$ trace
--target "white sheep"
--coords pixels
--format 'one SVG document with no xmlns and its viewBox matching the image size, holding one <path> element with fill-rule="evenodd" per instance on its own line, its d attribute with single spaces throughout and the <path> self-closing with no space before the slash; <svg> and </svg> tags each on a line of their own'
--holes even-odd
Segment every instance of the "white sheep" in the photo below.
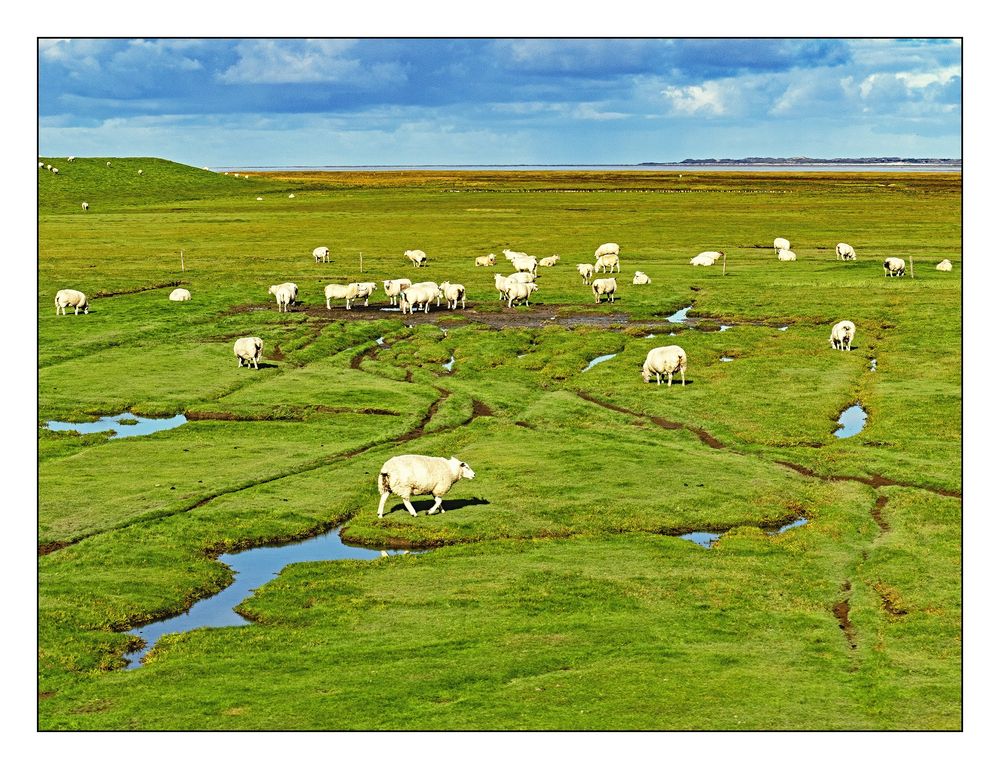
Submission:
<svg viewBox="0 0 1000 769">
<path fill-rule="evenodd" d="M 458 303 L 461 300 L 463 311 L 465 308 L 465 300 L 466 290 L 464 285 L 455 283 L 445 282 L 440 284 L 439 290 L 447 301 L 446 305 L 448 309 L 457 309 Z"/>
<path fill-rule="evenodd" d="M 324 293 L 326 300 L 326 309 L 331 310 L 331 299 L 345 300 L 346 305 L 346 309 L 351 310 L 351 301 L 357 297 L 357 284 L 353 283 L 348 285 L 338 284 L 329 284 L 325 286 Z"/>
<path fill-rule="evenodd" d="M 843 320 L 833 326 L 830 337 L 831 346 L 833 349 L 850 350 L 856 331 L 855 324 L 847 320 Z"/>
<path fill-rule="evenodd" d="M 85 314 L 89 314 L 89 304 L 86 296 L 82 292 L 71 289 L 62 289 L 57 292 L 55 296 L 55 302 L 56 314 L 60 315 L 60 308 L 62 311 L 62 315 L 66 315 L 66 307 L 70 306 L 74 306 L 74 315 L 77 315 L 81 309 Z"/>
<path fill-rule="evenodd" d="M 258 364 L 261 358 L 263 346 L 263 340 L 258 337 L 245 337 L 237 339 L 234 345 L 234 353 L 237 359 L 238 367 L 242 367 L 244 360 L 247 364 L 247 368 L 252 363 L 255 369 L 259 368 Z"/>
<path fill-rule="evenodd" d="M 40 161 L 38 163 L 38 168 L 44 168 L 45 166 L 44 162 Z"/>
<path fill-rule="evenodd" d="M 791 250 L 791 245 L 789 239 L 779 237 L 774 239 L 773 244 L 775 255 L 782 249 L 787 250 Z"/>
<path fill-rule="evenodd" d="M 903 259 L 896 257 L 890 257 L 885 259 L 883 263 L 884 271 L 884 276 L 890 276 L 899 277 L 905 275 L 906 263 Z"/>
<path fill-rule="evenodd" d="M 537 283 L 531 282 L 523 282 L 512 280 L 508 280 L 506 284 L 506 295 L 508 302 L 508 307 L 512 307 L 515 301 L 523 301 L 524 305 L 530 307 L 529 298 L 532 293 L 538 289 Z"/>
<path fill-rule="evenodd" d="M 560 255 L 554 255 L 552 256 L 543 258 L 538 261 L 539 266 L 544 267 L 554 267 L 558 263 L 560 259 Z"/>
<path fill-rule="evenodd" d="M 404 256 L 408 258 L 416 267 L 421 267 L 426 265 L 427 259 L 426 253 L 421 250 L 417 249 L 415 250 L 408 250 L 404 252 Z"/>
<path fill-rule="evenodd" d="M 537 274 L 538 264 L 537 258 L 533 256 L 518 256 L 511 260 L 512 265 L 516 271 L 526 273 Z"/>
<path fill-rule="evenodd" d="M 778 253 L 777 257 L 779 261 L 783 261 L 787 262 L 792 261 L 797 261 L 797 256 L 793 251 L 785 249 L 781 249 Z"/>
<path fill-rule="evenodd" d="M 284 283 L 270 286 L 268 292 L 275 296 L 279 312 L 283 311 L 288 312 L 288 305 L 294 302 L 294 294 L 290 286 L 295 284 Z"/>
<path fill-rule="evenodd" d="M 189 301 L 192 297 L 191 293 L 187 289 L 181 288 L 175 288 L 169 295 L 168 299 L 171 301 Z"/>
<path fill-rule="evenodd" d="M 683 386 L 687 383 L 685 377 L 687 360 L 685 351 L 677 345 L 670 345 L 650 350 L 642 367 L 642 377 L 644 382 L 649 383 L 654 374 L 658 385 L 662 384 L 662 376 L 666 375 L 668 382 L 668 387 L 672 387 L 672 378 L 675 373 L 680 372 Z"/>
<path fill-rule="evenodd" d="M 289 199 L 293 199 L 296 197 L 294 193 L 290 193 L 288 196 Z"/>
<path fill-rule="evenodd" d="M 597 278 L 592 281 L 591 288 L 595 298 L 595 303 L 599 304 L 601 300 L 601 296 L 607 296 L 613 304 L 615 300 L 615 293 L 617 289 L 617 283 L 615 278 Z"/>
<path fill-rule="evenodd" d="M 502 252 L 507 260 L 513 262 L 514 259 L 520 257 L 525 258 L 529 255 L 525 252 L 521 252 L 513 251 L 509 249 L 504 249 Z"/>
<path fill-rule="evenodd" d="M 495 283 L 495 288 L 500 292 L 500 299 L 506 299 L 507 295 L 507 284 L 508 280 L 506 276 L 498 273 L 494 273 Z"/>
<path fill-rule="evenodd" d="M 75 156 L 68 156 L 67 159 L 68 162 L 74 162 L 75 160 Z"/>
<path fill-rule="evenodd" d="M 263 197 L 258 196 L 257 198 L 256 196 L 256 201 L 262 201 L 264 200 Z"/>
<path fill-rule="evenodd" d="M 86 212 L 87 211 L 89 211 L 89 203 L 87 202 L 82 202 L 81 205 L 82 210 Z"/>
<path fill-rule="evenodd" d="M 725 255 L 724 252 L 718 251 L 706 251 L 698 254 L 695 258 L 702 258 L 711 259 L 713 264 L 714 263 Z"/>
<path fill-rule="evenodd" d="M 314 262 L 318 263 L 321 262 L 329 262 L 330 260 L 329 255 L 330 251 L 328 247 L 322 246 L 314 249 L 312 253 L 314 257 Z"/>
<path fill-rule="evenodd" d="M 52 165 L 50 164 L 45 164 L 45 169 L 51 171 L 52 169 Z"/>
<path fill-rule="evenodd" d="M 439 296 L 440 292 L 439 286 L 433 282 L 421 282 L 412 285 L 402 290 L 400 294 L 400 308 L 404 315 L 408 309 L 411 315 L 414 313 L 414 306 L 421 305 L 425 313 L 429 312 L 429 302 L 432 300 L 437 300 L 438 307 L 440 302 Z"/>
<path fill-rule="evenodd" d="M 641 271 L 635 271 L 632 283 L 635 285 L 648 285 L 652 282 L 648 275 Z"/>
<path fill-rule="evenodd" d="M 690 259 L 690 264 L 696 266 L 714 266 L 716 259 L 702 255 L 698 255 Z"/>
<path fill-rule="evenodd" d="M 138 170 L 138 175 L 143 175 L 143 170 L 141 169 Z"/>
<path fill-rule="evenodd" d="M 849 244 L 841 242 L 836 245 L 836 255 L 841 260 L 856 260 L 857 258 L 854 248 Z"/>
<path fill-rule="evenodd" d="M 593 275 L 594 270 L 594 266 L 588 263 L 583 264 L 577 264 L 576 267 L 579 274 L 581 275 L 583 284 L 588 284 Z"/>
<path fill-rule="evenodd" d="M 618 254 L 603 254 L 597 257 L 594 267 L 594 272 L 607 272 L 611 273 L 615 272 L 615 267 L 620 274 L 620 263 Z"/>
<path fill-rule="evenodd" d="M 516 272 L 506 276 L 506 280 L 510 282 L 529 283 L 535 280 L 534 276 L 529 273 Z"/>
<path fill-rule="evenodd" d="M 386 294 L 390 301 L 391 306 L 397 305 L 400 292 L 404 289 L 412 285 L 411 280 L 405 279 L 387 280 L 383 280 L 383 287 Z"/>
<path fill-rule="evenodd" d="M 475 266 L 478 267 L 495 266 L 496 262 L 496 257 L 492 253 L 487 256 L 480 257 L 476 257 L 475 262 Z"/>
<path fill-rule="evenodd" d="M 936 270 L 941 271 L 952 271 L 952 263 L 947 258 L 936 265 Z"/>
<path fill-rule="evenodd" d="M 356 288 L 356 299 L 364 299 L 364 306 L 367 307 L 369 298 L 373 294 L 377 287 L 377 283 L 373 282 L 357 282 L 348 284 Z"/>
<path fill-rule="evenodd" d="M 59 173 L 59 169 L 54 167 L 51 169 L 53 174 L 57 174 Z"/>
<path fill-rule="evenodd" d="M 435 503 L 427 512 L 428 516 L 442 508 L 442 498 L 459 479 L 475 479 L 475 473 L 468 464 L 454 457 L 448 458 L 419 455 L 400 455 L 391 458 L 384 463 L 380 471 L 377 482 L 377 488 L 381 496 L 377 517 L 383 518 L 386 501 L 392 493 L 401 497 L 406 508 L 412 516 L 418 515 L 409 499 L 413 496 L 433 494 Z"/>
<path fill-rule="evenodd" d="M 604 255 L 609 255 L 620 256 L 620 246 L 616 243 L 605 243 L 596 248 L 594 255 L 596 259 Z"/>
<path fill-rule="evenodd" d="M 107 161 L 106 164 L 107 167 L 111 167 L 112 165 L 111 161 Z"/>
</svg>

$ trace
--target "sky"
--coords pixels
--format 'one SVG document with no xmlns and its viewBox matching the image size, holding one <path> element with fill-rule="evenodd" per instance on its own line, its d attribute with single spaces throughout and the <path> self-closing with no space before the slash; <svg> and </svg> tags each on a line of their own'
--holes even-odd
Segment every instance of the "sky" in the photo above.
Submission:
<svg viewBox="0 0 1000 769">
<path fill-rule="evenodd" d="M 962 42 L 944 39 L 666 38 L 225 39 L 213 38 L 128 39 L 38 39 L 38 154 L 45 156 L 158 156 L 198 166 L 506 164 L 626 164 L 714 157 L 961 157 Z"/>
</svg>

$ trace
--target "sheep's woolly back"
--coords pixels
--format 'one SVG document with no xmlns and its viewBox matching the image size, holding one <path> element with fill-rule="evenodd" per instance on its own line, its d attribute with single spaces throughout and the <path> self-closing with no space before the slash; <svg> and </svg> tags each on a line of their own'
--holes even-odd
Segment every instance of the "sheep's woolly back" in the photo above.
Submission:
<svg viewBox="0 0 1000 769">
<path fill-rule="evenodd" d="M 400 455 L 387 460 L 381 468 L 377 484 L 380 494 L 389 491 L 405 498 L 413 495 L 430 494 L 440 496 L 446 493 L 454 483 L 463 477 L 462 462 L 454 457 L 450 459 L 420 455 Z"/>
<path fill-rule="evenodd" d="M 671 345 L 654 348 L 648 352 L 642 368 L 644 381 L 650 381 L 650 377 L 657 373 L 664 375 L 676 373 L 686 369 L 687 360 L 685 351 L 677 345 Z"/>
</svg>

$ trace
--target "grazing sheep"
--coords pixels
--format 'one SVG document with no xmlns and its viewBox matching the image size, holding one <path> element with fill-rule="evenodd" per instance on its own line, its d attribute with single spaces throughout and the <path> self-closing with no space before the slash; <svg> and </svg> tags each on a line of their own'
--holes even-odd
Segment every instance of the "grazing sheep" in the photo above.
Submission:
<svg viewBox="0 0 1000 769">
<path fill-rule="evenodd" d="M 277 303 L 279 312 L 283 311 L 287 312 L 289 304 L 293 303 L 294 299 L 294 295 L 292 290 L 286 282 L 282 284 L 269 286 L 269 293 L 275 296 Z"/>
<path fill-rule="evenodd" d="M 38 168 L 44 168 L 45 166 L 44 162 L 40 161 L 38 163 Z"/>
<path fill-rule="evenodd" d="M 487 256 L 481 257 L 476 257 L 475 262 L 475 266 L 478 267 L 495 266 L 496 262 L 496 257 L 492 253 Z"/>
<path fill-rule="evenodd" d="M 525 283 L 534 282 L 535 277 L 529 273 L 523 273 L 520 272 L 516 273 L 512 273 L 505 278 L 509 282 L 514 282 Z"/>
<path fill-rule="evenodd" d="M 583 284 L 588 284 L 593 275 L 594 270 L 594 266 L 588 263 L 584 264 L 577 264 L 576 267 L 578 272 L 582 278 Z"/>
<path fill-rule="evenodd" d="M 51 164 L 45 164 L 45 169 L 51 171 L 52 169 L 52 168 Z"/>
<path fill-rule="evenodd" d="M 358 282 L 349 284 L 349 285 L 356 288 L 356 299 L 364 299 L 364 306 L 367 307 L 369 298 L 377 288 L 377 283 L 373 282 Z"/>
<path fill-rule="evenodd" d="M 404 256 L 408 258 L 413 263 L 415 267 L 419 267 L 426 266 L 427 258 L 426 253 L 419 249 L 417 250 L 408 250 L 404 252 Z"/>
<path fill-rule="evenodd" d="M 85 314 L 89 314 L 89 304 L 85 294 L 79 291 L 71 289 L 64 289 L 58 291 L 55 296 L 55 302 L 56 314 L 60 315 L 60 308 L 62 311 L 62 315 L 66 315 L 66 307 L 70 306 L 74 306 L 74 315 L 77 315 L 81 309 Z"/>
<path fill-rule="evenodd" d="M 357 297 L 357 284 L 353 283 L 348 285 L 338 284 L 329 284 L 325 286 L 324 293 L 326 300 L 326 309 L 331 310 L 331 299 L 345 300 L 346 304 L 346 309 L 351 310 L 351 301 Z"/>
<path fill-rule="evenodd" d="M 856 331 L 855 324 L 847 320 L 843 320 L 833 326 L 830 337 L 831 346 L 833 349 L 846 350 L 850 350 Z"/>
<path fill-rule="evenodd" d="M 714 266 L 716 259 L 712 257 L 699 254 L 690 260 L 690 264 L 696 266 Z"/>
<path fill-rule="evenodd" d="M 168 299 L 171 301 L 189 301 L 192 297 L 191 293 L 187 289 L 181 288 L 175 288 L 169 295 Z"/>
<path fill-rule="evenodd" d="M 111 167 L 112 164 L 111 161 L 107 161 L 106 164 L 107 167 Z"/>
<path fill-rule="evenodd" d="M 538 289 L 537 283 L 531 282 L 521 282 L 512 280 L 508 280 L 506 286 L 506 295 L 508 302 L 508 308 L 512 307 L 515 301 L 523 301 L 524 305 L 530 307 L 529 298 L 532 293 Z"/>
<path fill-rule="evenodd" d="M 543 258 L 538 261 L 539 266 L 544 267 L 554 267 L 558 263 L 560 259 L 559 255 L 554 255 L 552 256 Z"/>
<path fill-rule="evenodd" d="M 677 345 L 670 345 L 650 350 L 642 367 L 642 377 L 644 382 L 649 383 L 654 374 L 658 385 L 662 384 L 662 376 L 666 375 L 668 382 L 668 387 L 672 387 L 672 378 L 674 373 L 680 372 L 683 386 L 687 383 L 685 377 L 687 360 L 685 351 Z"/>
<path fill-rule="evenodd" d="M 606 271 L 610 273 L 615 272 L 615 267 L 620 274 L 620 263 L 618 254 L 603 254 L 597 257 L 594 267 L 594 272 L 604 272 Z"/>
<path fill-rule="evenodd" d="M 895 257 L 889 257 L 883 261 L 884 272 L 884 276 L 888 276 L 899 277 L 905 275 L 906 263 L 903 259 Z"/>
<path fill-rule="evenodd" d="M 841 242 L 836 245 L 836 255 L 841 260 L 856 260 L 857 258 L 854 248 L 849 244 Z"/>
<path fill-rule="evenodd" d="M 595 251 L 594 255 L 596 259 L 604 255 L 609 255 L 620 256 L 620 246 L 616 243 L 606 243 L 599 246 Z"/>
<path fill-rule="evenodd" d="M 632 283 L 635 285 L 648 285 L 652 282 L 648 275 L 641 271 L 636 271 Z"/>
<path fill-rule="evenodd" d="M 936 265 L 936 270 L 941 271 L 952 271 L 952 264 L 947 258 Z"/>
<path fill-rule="evenodd" d="M 446 300 L 447 309 L 457 309 L 458 302 L 461 301 L 463 310 L 465 307 L 465 298 L 466 290 L 464 285 L 460 284 L 453 284 L 447 281 L 440 284 L 440 290 Z"/>
<path fill-rule="evenodd" d="M 75 160 L 75 156 L 68 156 L 67 159 L 68 162 L 74 162 Z"/>
<path fill-rule="evenodd" d="M 51 170 L 53 174 L 57 174 L 59 173 L 59 169 L 54 167 Z"/>
<path fill-rule="evenodd" d="M 247 368 L 252 363 L 254 368 L 258 369 L 263 347 L 263 340 L 258 337 L 245 337 L 237 339 L 234 345 L 234 353 L 237 359 L 238 367 L 242 367 L 244 360 L 247 364 Z"/>
<path fill-rule="evenodd" d="M 529 256 L 526 252 L 519 252 L 508 249 L 504 249 L 502 252 L 507 260 L 513 262 L 514 259 L 520 257 L 525 258 Z"/>
<path fill-rule="evenodd" d="M 469 465 L 453 456 L 449 459 L 420 455 L 400 455 L 391 458 L 382 465 L 377 482 L 377 488 L 381 496 L 377 517 L 383 518 L 386 501 L 392 493 L 401 497 L 406 508 L 414 517 L 418 514 L 409 500 L 413 496 L 432 494 L 435 500 L 434 504 L 427 512 L 428 516 L 442 508 L 442 498 L 459 479 L 473 479 L 476 475 Z"/>
<path fill-rule="evenodd" d="M 89 211 L 89 203 L 85 202 L 82 202 L 81 205 L 82 210 L 86 212 L 87 211 Z"/>
<path fill-rule="evenodd" d="M 778 253 L 777 257 L 779 261 L 796 261 L 797 258 L 795 253 L 793 251 L 785 249 L 781 249 Z"/>
<path fill-rule="evenodd" d="M 512 265 L 516 271 L 520 272 L 529 273 L 533 275 L 537 274 L 538 262 L 537 258 L 533 256 L 518 256 L 511 260 Z"/>
<path fill-rule="evenodd" d="M 326 262 L 330 262 L 329 254 L 330 252 L 328 247 L 322 246 L 314 249 L 312 253 L 313 254 L 315 263 Z"/>
<path fill-rule="evenodd" d="M 773 244 L 775 255 L 781 250 L 791 250 L 791 245 L 788 239 L 779 237 L 774 239 Z"/>
<path fill-rule="evenodd" d="M 425 313 L 429 312 L 429 302 L 432 300 L 437 300 L 438 306 L 440 301 L 439 297 L 440 291 L 439 286 L 433 282 L 421 282 L 412 285 L 402 290 L 400 294 L 400 308 L 404 315 L 408 309 L 411 315 L 414 313 L 414 306 L 421 305 Z"/>
<path fill-rule="evenodd" d="M 599 278 L 593 280 L 591 286 L 595 299 L 595 303 L 599 304 L 601 300 L 601 296 L 607 296 L 613 304 L 615 300 L 615 292 L 617 288 L 616 278 Z"/>
<path fill-rule="evenodd" d="M 383 280 L 383 287 L 386 294 L 390 301 L 390 306 L 397 306 L 399 295 L 402 290 L 412 285 L 411 280 L 405 279 L 387 280 Z"/>
</svg>

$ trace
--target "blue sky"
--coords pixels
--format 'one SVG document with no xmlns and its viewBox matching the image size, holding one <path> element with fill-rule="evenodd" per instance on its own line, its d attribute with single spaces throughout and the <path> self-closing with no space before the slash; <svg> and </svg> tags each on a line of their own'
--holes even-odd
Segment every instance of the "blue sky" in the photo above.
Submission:
<svg viewBox="0 0 1000 769">
<path fill-rule="evenodd" d="M 824 39 L 40 39 L 39 44 L 39 149 L 41 155 L 154 155 L 200 166 L 254 165 L 635 163 L 700 157 L 787 156 L 961 156 L 961 44 L 952 40 Z"/>
</svg>

